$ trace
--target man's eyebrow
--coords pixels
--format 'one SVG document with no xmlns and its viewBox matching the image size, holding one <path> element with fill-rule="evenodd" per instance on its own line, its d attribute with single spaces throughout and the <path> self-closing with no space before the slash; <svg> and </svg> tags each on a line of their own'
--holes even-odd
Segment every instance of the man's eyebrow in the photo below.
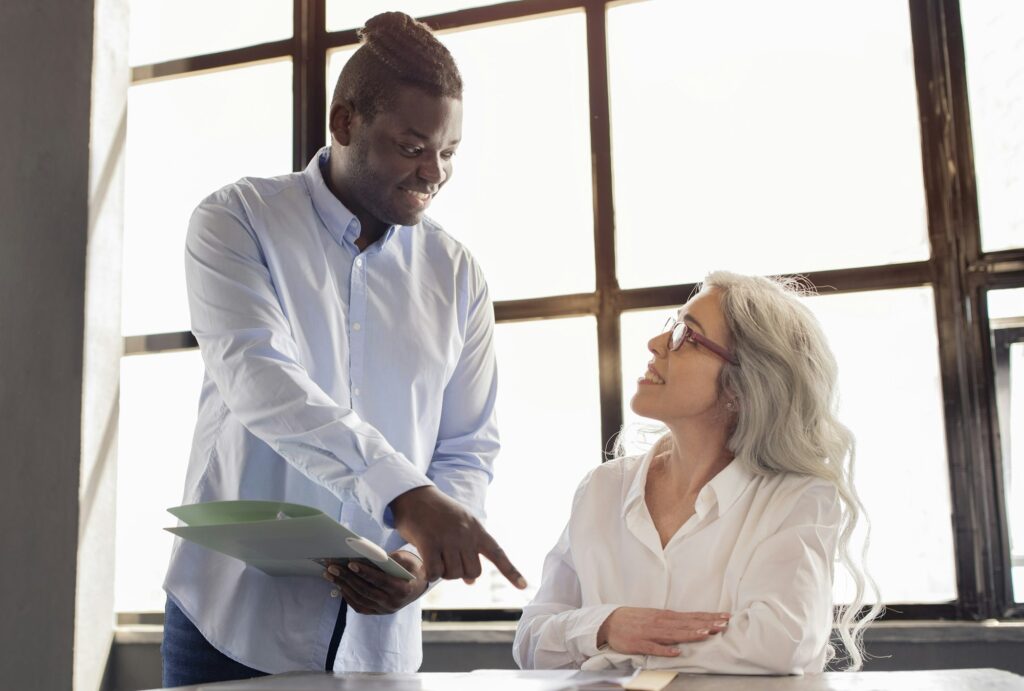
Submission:
<svg viewBox="0 0 1024 691">
<path fill-rule="evenodd" d="M 419 139 L 424 140 L 429 140 L 429 137 L 425 134 L 422 133 L 411 127 L 407 129 L 401 134 L 410 134 Z M 454 139 L 447 144 L 447 146 L 454 146 L 460 143 L 461 139 Z"/>
</svg>

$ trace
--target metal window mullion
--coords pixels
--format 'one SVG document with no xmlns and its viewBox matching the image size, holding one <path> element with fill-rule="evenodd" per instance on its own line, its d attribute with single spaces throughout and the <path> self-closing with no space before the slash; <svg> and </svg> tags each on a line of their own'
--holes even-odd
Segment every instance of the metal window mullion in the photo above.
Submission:
<svg viewBox="0 0 1024 691">
<path fill-rule="evenodd" d="M 609 443 L 621 428 L 623 420 L 622 407 L 621 352 L 618 298 L 619 289 L 616 273 L 614 212 L 612 193 L 612 181 L 607 54 L 606 9 L 603 1 L 595 0 L 586 4 L 586 28 L 593 195 L 595 271 L 597 303 L 597 327 L 602 449 L 607 449 Z"/>
<path fill-rule="evenodd" d="M 417 17 L 436 31 L 443 31 L 523 19 L 528 20 L 557 13 L 582 8 L 587 5 L 587 0 L 520 0 L 480 6 L 437 14 Z M 358 44 L 358 27 L 329 32 L 326 37 L 326 48 L 337 48 Z"/>
<path fill-rule="evenodd" d="M 995 454 L 991 441 L 986 392 L 992 393 L 981 364 L 986 361 L 981 347 L 985 322 L 980 290 L 971 290 L 969 266 L 980 258 L 980 243 L 964 71 L 963 45 L 957 4 L 952 0 L 909 0 L 921 133 L 922 153 L 939 343 L 939 355 L 950 478 L 957 586 L 961 616 L 976 618 L 998 616 L 1005 607 L 1006 579 L 1005 522 L 999 502 L 1000 482 L 993 474 Z"/>
<path fill-rule="evenodd" d="M 292 41 L 288 39 L 224 51 L 181 58 L 163 62 L 136 66 L 131 68 L 131 83 L 135 85 L 146 82 L 176 77 L 191 76 L 204 72 L 237 67 L 287 57 L 290 53 Z"/>
<path fill-rule="evenodd" d="M 302 170 L 323 144 L 326 119 L 326 49 L 325 0 L 294 0 L 293 77 L 293 170 L 298 171 Z"/>
</svg>

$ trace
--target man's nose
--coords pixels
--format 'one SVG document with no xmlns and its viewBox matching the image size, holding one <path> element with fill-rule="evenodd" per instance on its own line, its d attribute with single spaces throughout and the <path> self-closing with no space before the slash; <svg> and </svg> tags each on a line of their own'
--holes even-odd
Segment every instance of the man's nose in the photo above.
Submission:
<svg viewBox="0 0 1024 691">
<path fill-rule="evenodd" d="M 434 184 L 439 184 L 446 179 L 447 173 L 442 162 L 439 157 L 435 156 L 429 158 L 421 163 L 418 172 L 420 178 Z"/>
</svg>

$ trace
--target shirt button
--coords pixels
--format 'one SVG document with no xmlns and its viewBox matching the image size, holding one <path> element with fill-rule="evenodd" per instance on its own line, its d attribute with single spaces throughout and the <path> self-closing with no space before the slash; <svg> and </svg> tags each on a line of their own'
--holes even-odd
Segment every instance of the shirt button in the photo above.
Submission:
<svg viewBox="0 0 1024 691">
<path fill-rule="evenodd" d="M 359 396 L 361 392 L 360 388 L 359 387 L 355 387 L 353 390 L 353 394 L 357 396 Z"/>
<path fill-rule="evenodd" d="M 355 261 L 355 263 L 357 267 L 361 267 L 363 262 L 361 258 L 357 258 Z"/>
<path fill-rule="evenodd" d="M 333 599 L 339 597 L 340 593 L 339 589 L 335 589 L 330 591 L 330 595 Z"/>
<path fill-rule="evenodd" d="M 352 327 L 354 331 L 360 331 L 361 329 L 361 324 L 357 322 L 353 323 L 353 327 Z"/>
</svg>

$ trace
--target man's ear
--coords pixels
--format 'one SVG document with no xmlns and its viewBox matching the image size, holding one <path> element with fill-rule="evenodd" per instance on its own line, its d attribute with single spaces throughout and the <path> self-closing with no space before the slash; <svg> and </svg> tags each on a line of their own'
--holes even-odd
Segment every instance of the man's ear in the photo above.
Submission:
<svg viewBox="0 0 1024 691">
<path fill-rule="evenodd" d="M 356 116 L 351 103 L 344 101 L 337 101 L 331 104 L 329 116 L 330 131 L 334 139 L 342 146 L 347 146 L 351 143 L 353 121 Z"/>
</svg>

